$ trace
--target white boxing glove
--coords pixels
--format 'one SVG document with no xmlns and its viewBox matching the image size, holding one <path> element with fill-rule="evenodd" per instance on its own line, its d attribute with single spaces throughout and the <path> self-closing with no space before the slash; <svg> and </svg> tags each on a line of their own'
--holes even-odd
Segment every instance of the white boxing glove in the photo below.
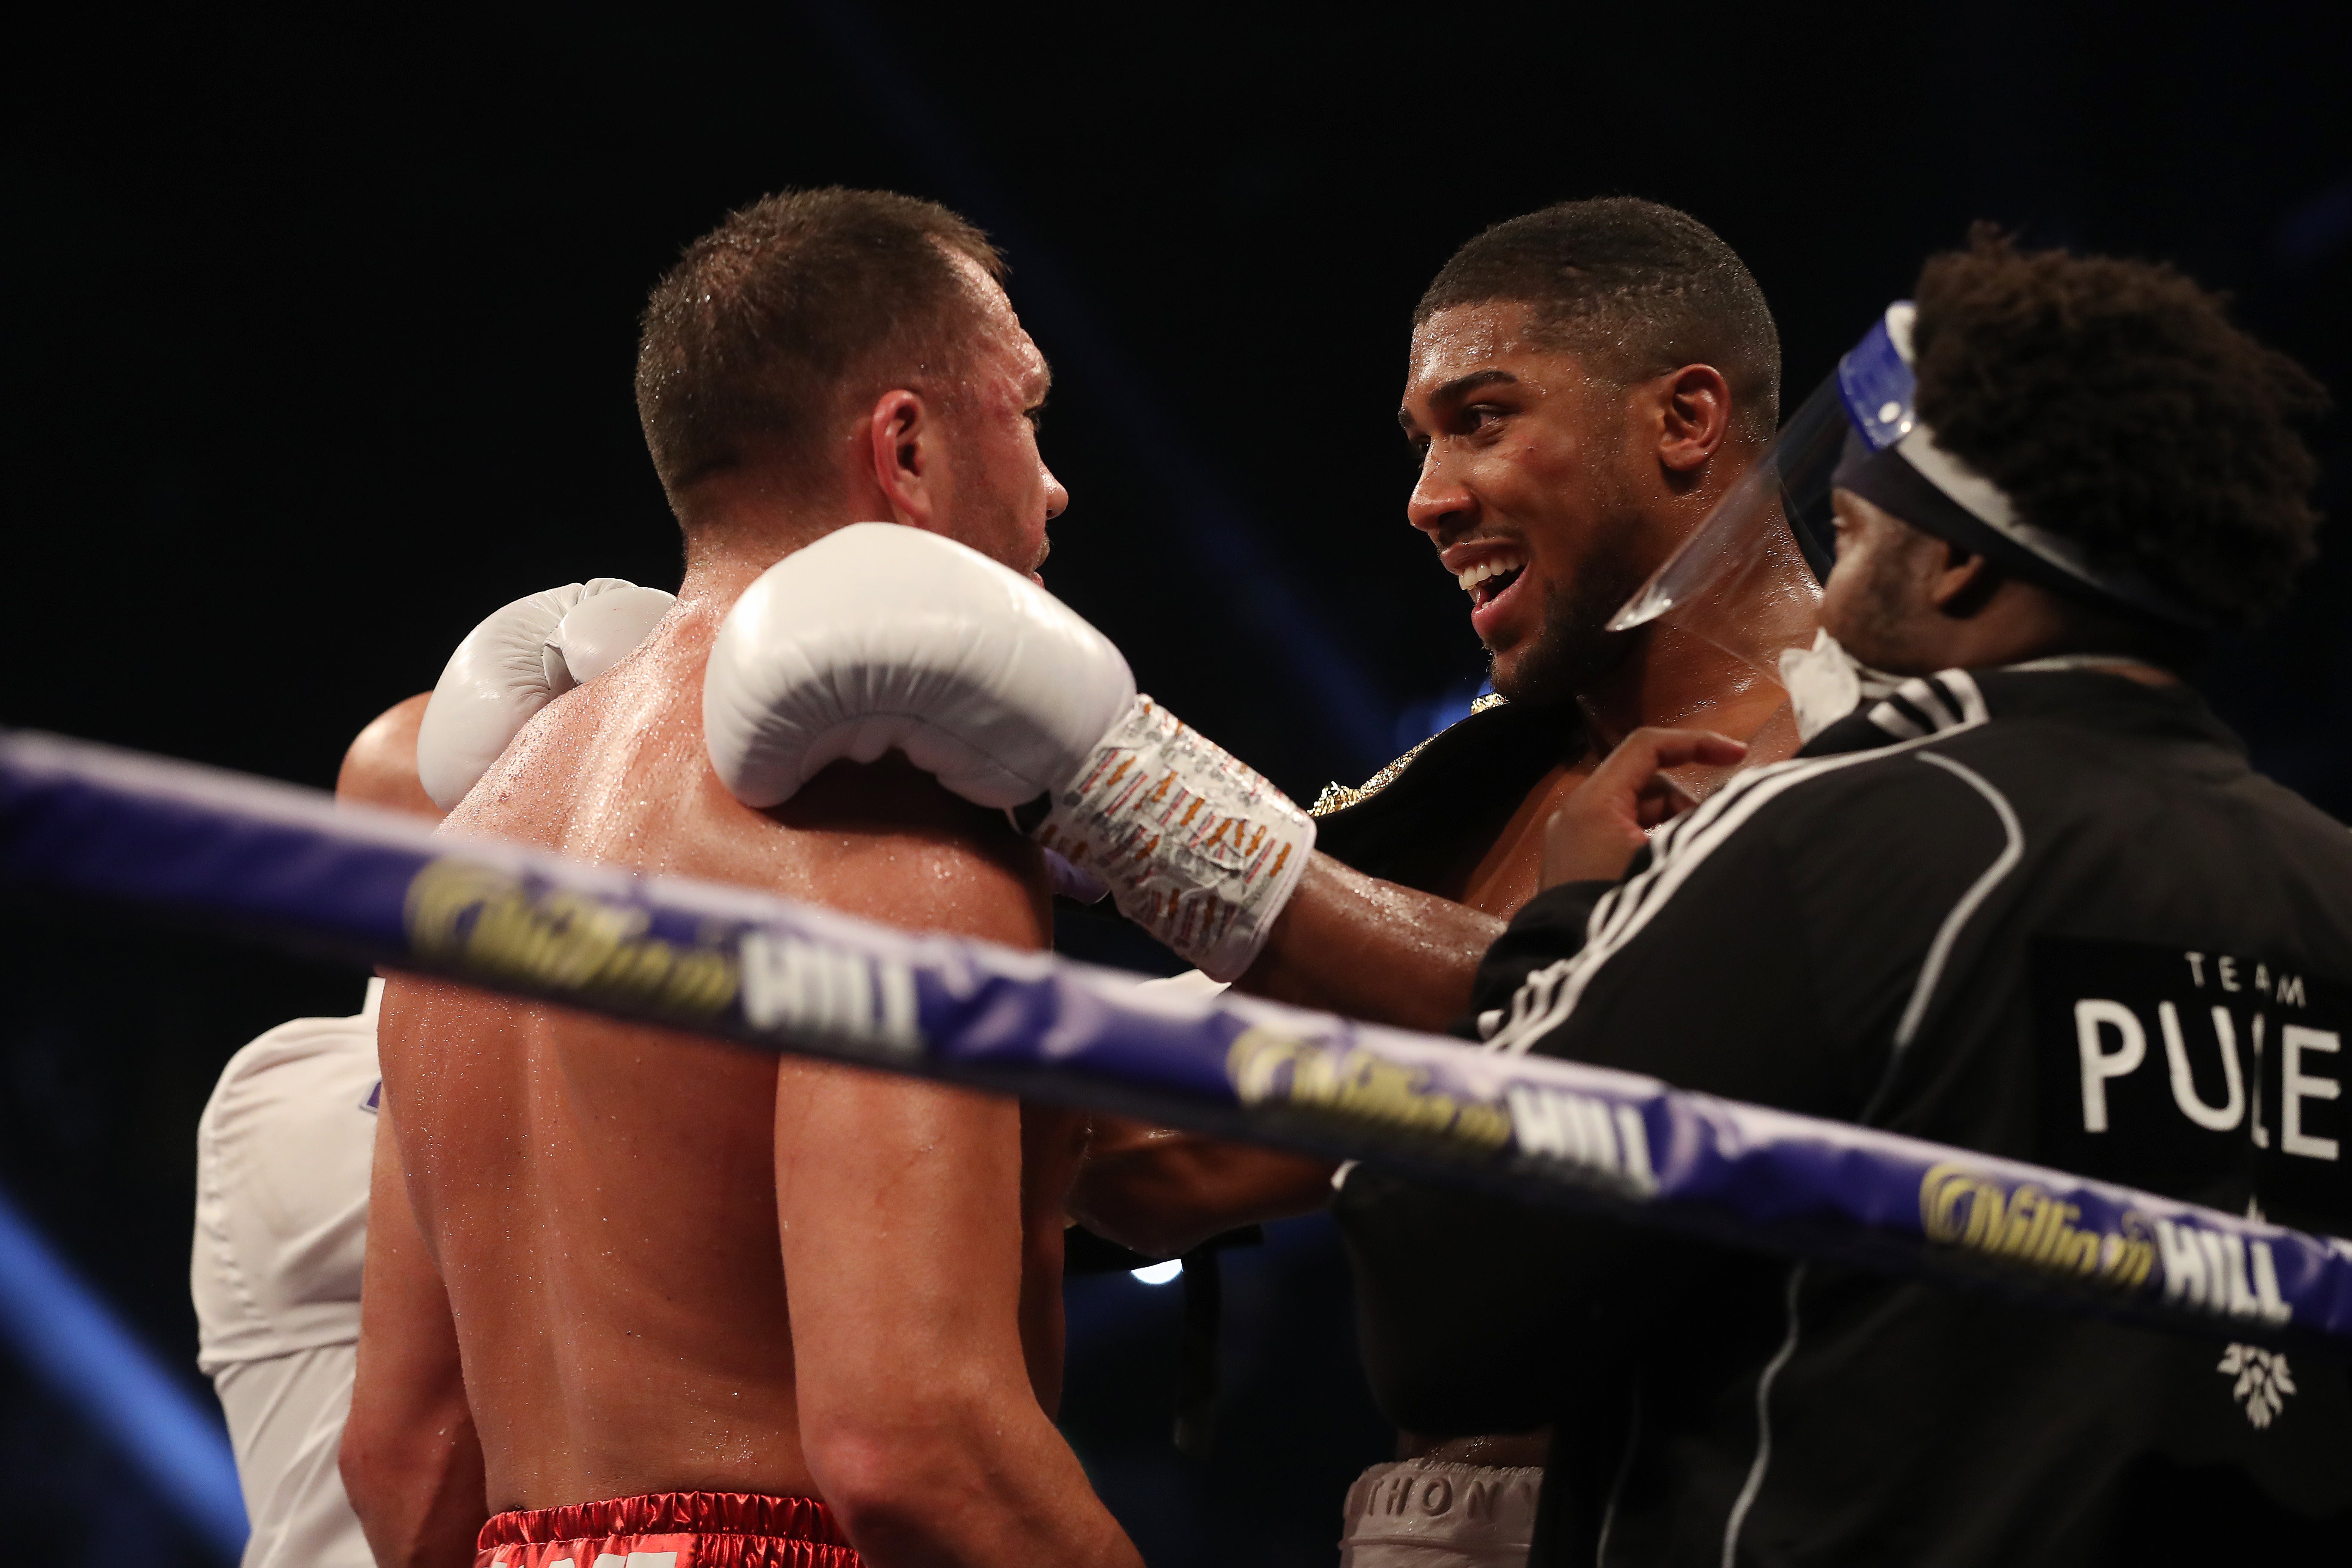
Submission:
<svg viewBox="0 0 2352 1568">
<path fill-rule="evenodd" d="M 873 761 L 895 747 L 955 793 L 983 805 L 1013 808 L 1038 843 L 1108 885 L 1123 913 L 1215 978 L 1230 981 L 1249 966 L 1305 868 L 1314 839 L 1313 821 L 1265 779 L 1137 692 L 1125 659 L 1107 638 L 1032 581 L 950 540 L 908 526 L 864 522 L 840 530 L 785 558 L 757 580 L 729 614 L 713 646 L 703 689 L 706 741 L 716 773 L 741 801 L 763 808 L 782 803 L 834 760 Z"/>
<path fill-rule="evenodd" d="M 427 795 L 445 810 L 454 808 L 502 752 L 530 717 L 555 697 L 600 675 L 635 648 L 675 603 L 674 595 L 613 578 L 599 578 L 529 595 L 499 609 L 467 634 L 446 666 L 421 721 L 417 745 L 419 779 Z"/>
</svg>

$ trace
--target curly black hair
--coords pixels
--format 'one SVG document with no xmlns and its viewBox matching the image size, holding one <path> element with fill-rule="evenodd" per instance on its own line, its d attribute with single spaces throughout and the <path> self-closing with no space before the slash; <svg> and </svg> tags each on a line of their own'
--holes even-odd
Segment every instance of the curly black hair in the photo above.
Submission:
<svg viewBox="0 0 2352 1568">
<path fill-rule="evenodd" d="M 2300 430 L 2326 409 L 2324 387 L 2292 359 L 2256 342 L 2227 319 L 2225 300 L 2168 265 L 2020 248 L 1990 225 L 1978 225 L 1966 249 L 1932 257 L 1918 279 L 1915 334 L 1917 413 L 1944 447 L 2001 487 L 2028 522 L 2078 541 L 2095 559 L 2134 568 L 2226 627 L 2253 625 L 2284 601 L 2296 571 L 2313 556 L 2319 515 L 2309 502 L 2318 466 Z"/>
</svg>

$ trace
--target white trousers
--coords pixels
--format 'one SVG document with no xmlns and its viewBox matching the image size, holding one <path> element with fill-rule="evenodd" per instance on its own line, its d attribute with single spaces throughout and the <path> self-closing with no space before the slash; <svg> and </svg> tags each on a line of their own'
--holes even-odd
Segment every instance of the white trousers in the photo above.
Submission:
<svg viewBox="0 0 2352 1568">
<path fill-rule="evenodd" d="M 1339 1568 L 1524 1568 L 1529 1554 L 1543 1469 L 1415 1459 L 1374 1465 L 1349 1488 L 1345 1506 Z"/>
</svg>

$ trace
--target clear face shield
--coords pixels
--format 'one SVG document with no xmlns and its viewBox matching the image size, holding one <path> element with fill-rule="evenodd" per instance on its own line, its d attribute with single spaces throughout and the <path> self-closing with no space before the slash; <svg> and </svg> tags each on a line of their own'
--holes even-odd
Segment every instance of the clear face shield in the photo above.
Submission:
<svg viewBox="0 0 2352 1568">
<path fill-rule="evenodd" d="M 1895 304 L 1790 416 L 1759 461 L 1742 476 L 1690 537 L 1607 624 L 1615 632 L 1656 623 L 1696 637 L 1735 657 L 1780 685 L 1780 655 L 1812 646 L 1818 628 L 1822 585 L 1834 559 L 1831 481 L 1850 434 L 1857 434 L 1875 452 L 1897 442 L 1913 427 L 1913 379 L 1907 355 L 1915 307 L 1904 300 Z"/>
</svg>

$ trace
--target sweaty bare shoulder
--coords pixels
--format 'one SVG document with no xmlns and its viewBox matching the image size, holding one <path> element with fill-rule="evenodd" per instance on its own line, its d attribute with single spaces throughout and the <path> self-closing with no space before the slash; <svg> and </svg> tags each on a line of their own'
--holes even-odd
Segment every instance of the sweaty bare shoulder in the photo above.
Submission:
<svg viewBox="0 0 2352 1568">
<path fill-rule="evenodd" d="M 736 802 L 710 769 L 699 729 L 699 652 L 693 638 L 655 635 L 641 657 L 553 702 L 530 723 L 448 821 L 453 826 L 542 844 L 576 857 L 750 886 L 890 923 L 1034 947 L 1050 940 L 1048 898 L 1040 854 L 996 812 L 962 801 L 895 752 L 871 763 L 835 763 L 781 806 L 762 812 Z"/>
<path fill-rule="evenodd" d="M 771 816 L 782 826 L 824 839 L 833 873 L 830 906 L 887 922 L 952 932 L 1022 947 L 1043 947 L 1050 941 L 1051 922 L 1040 854 L 997 813 L 959 799 L 894 751 L 872 764 L 834 763 Z"/>
</svg>

